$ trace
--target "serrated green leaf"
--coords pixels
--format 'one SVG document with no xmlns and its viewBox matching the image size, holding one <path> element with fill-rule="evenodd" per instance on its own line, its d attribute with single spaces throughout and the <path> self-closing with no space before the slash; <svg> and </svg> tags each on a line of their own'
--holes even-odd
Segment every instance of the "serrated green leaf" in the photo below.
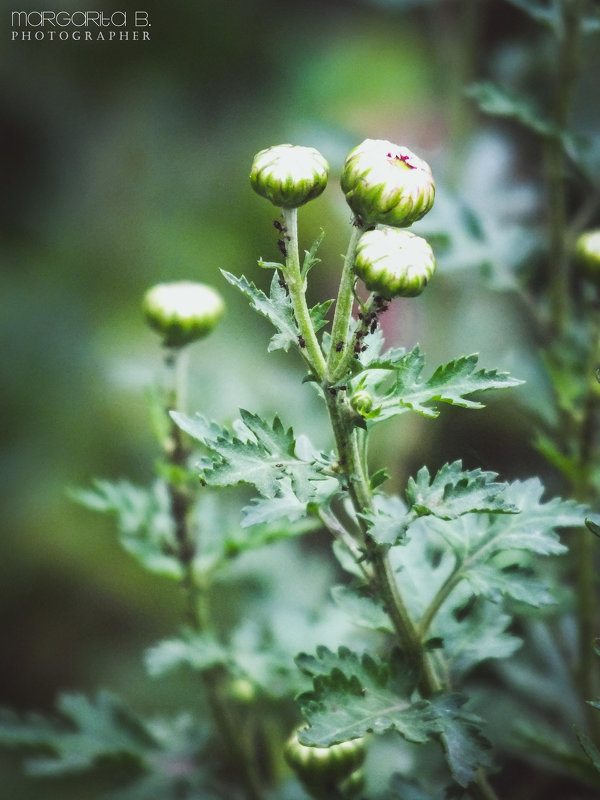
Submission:
<svg viewBox="0 0 600 800">
<path fill-rule="evenodd" d="M 148 673 L 153 677 L 160 677 L 184 666 L 200 672 L 218 665 L 228 664 L 229 654 L 226 648 L 210 635 L 187 631 L 178 637 L 162 641 L 147 650 L 145 654 L 145 663 Z"/>
<path fill-rule="evenodd" d="M 581 747 L 587 757 L 597 772 L 600 772 L 600 752 L 591 738 L 583 731 L 575 727 L 575 733 Z"/>
<path fill-rule="evenodd" d="M 270 425 L 257 416 L 242 410 L 241 415 L 248 438 L 242 439 L 214 422 L 210 422 L 200 415 L 191 418 L 175 411 L 172 415 L 177 424 L 187 433 L 205 445 L 213 453 L 213 461 L 201 462 L 201 476 L 206 484 L 214 486 L 231 486 L 241 484 L 253 485 L 263 497 L 272 498 L 280 496 L 283 491 L 281 481 L 286 477 L 290 479 L 293 490 L 299 500 L 305 502 L 315 494 L 314 482 L 324 480 L 324 476 L 319 466 L 312 461 L 303 460 L 295 456 L 296 442 L 292 429 L 285 430 L 279 418 L 275 417 Z"/>
<path fill-rule="evenodd" d="M 479 512 L 502 513 L 517 513 L 519 508 L 508 503 L 505 497 L 507 484 L 496 481 L 497 473 L 479 469 L 471 470 L 463 470 L 461 460 L 449 464 L 445 464 L 432 479 L 426 466 L 418 472 L 416 479 L 409 478 L 406 494 L 409 505 L 419 516 L 431 515 L 444 519 L 452 519 L 467 513 Z"/>
<path fill-rule="evenodd" d="M 406 506 L 398 496 L 375 495 L 373 509 L 367 511 L 360 516 L 366 523 L 369 536 L 378 544 L 386 547 L 403 543 L 405 539 L 407 530 L 414 518 L 413 514 L 408 513 Z"/>
<path fill-rule="evenodd" d="M 17 715 L 8 711 L 0 711 L 0 744 L 26 747 L 28 751 L 41 749 L 41 755 L 28 758 L 25 766 L 26 772 L 35 777 L 53 777 L 90 774 L 89 794 L 96 796 L 98 784 L 98 770 L 110 771 L 113 767 L 111 785 L 117 775 L 117 784 L 109 796 L 115 800 L 146 800 L 150 797 L 154 798 L 175 796 L 184 784 L 193 795 L 208 800 L 217 800 L 208 785 L 212 778 L 207 774 L 210 763 L 201 753 L 208 739 L 196 722 L 186 713 L 171 719 L 142 720 L 113 695 L 103 692 L 90 700 L 81 695 L 67 694 L 61 696 L 57 704 L 60 717 L 45 718 L 38 714 Z M 177 770 L 167 769 L 169 764 L 177 765 Z"/>
<path fill-rule="evenodd" d="M 503 568 L 493 563 L 487 564 L 482 563 L 471 566 L 465 573 L 465 577 L 475 593 L 481 595 L 494 602 L 500 602 L 502 595 L 507 595 L 518 601 L 534 607 L 540 607 L 553 604 L 557 601 L 550 592 L 546 583 L 534 577 L 517 565 L 513 568 Z"/>
<path fill-rule="evenodd" d="M 489 743 L 481 733 L 479 719 L 464 710 L 465 697 L 458 695 L 440 695 L 431 700 L 410 701 L 416 682 L 416 675 L 396 649 L 384 663 L 366 654 L 362 657 L 346 648 L 340 648 L 336 654 L 324 647 L 319 647 L 316 658 L 303 654 L 297 657 L 298 666 L 313 678 L 313 691 L 304 693 L 297 699 L 310 726 L 300 732 L 299 737 L 304 744 L 325 747 L 370 733 L 380 734 L 393 730 L 410 742 L 423 743 L 433 738 L 440 739 L 444 747 L 448 764 L 456 781 L 465 787 L 472 780 L 478 767 L 488 764 Z"/>
<path fill-rule="evenodd" d="M 69 721 L 68 725 L 61 720 L 46 720 L 38 715 L 31 715 L 21 718 L 10 712 L 3 712 L 0 722 L 0 743 L 14 745 L 43 745 L 51 751 L 52 755 L 33 758 L 28 763 L 29 774 L 52 776 L 79 773 L 93 768 L 101 760 L 116 759 L 126 755 L 132 764 L 144 765 L 148 752 L 158 749 L 158 743 L 146 725 L 138 718 L 116 697 L 106 692 L 100 692 L 94 702 L 79 694 L 63 694 L 58 701 L 58 712 Z"/>
<path fill-rule="evenodd" d="M 507 631 L 512 622 L 512 617 L 499 609 L 497 604 L 491 604 L 478 597 L 471 603 L 472 591 L 468 584 L 464 582 L 457 587 L 438 613 L 431 627 L 431 633 L 443 639 L 443 658 L 447 669 L 455 679 L 460 679 L 478 664 L 489 659 L 504 659 L 513 655 L 521 646 L 521 640 Z M 462 612 L 467 607 L 469 612 L 465 617 Z"/>
<path fill-rule="evenodd" d="M 538 109 L 528 99 L 511 94 L 489 82 L 480 82 L 469 87 L 466 91 L 467 95 L 475 100 L 481 110 L 490 115 L 511 119 L 540 136 L 558 141 L 566 155 L 579 163 L 581 146 L 579 138 L 567 130 L 559 128 Z"/>
<path fill-rule="evenodd" d="M 322 229 L 320 234 L 312 245 L 309 251 L 305 251 L 301 273 L 302 278 L 306 278 L 308 273 L 316 264 L 320 263 L 320 260 L 316 255 L 325 235 L 325 231 Z"/>
<path fill-rule="evenodd" d="M 96 480 L 93 489 L 72 491 L 71 495 L 78 502 L 90 509 L 98 512 L 115 514 L 120 534 L 120 544 L 148 570 L 179 580 L 183 574 L 181 564 L 176 556 L 176 545 L 167 486 L 161 481 L 157 481 L 151 488 L 139 487 L 126 481 L 115 482 Z"/>
<path fill-rule="evenodd" d="M 381 605 L 372 597 L 365 593 L 363 589 L 339 585 L 332 588 L 331 592 L 336 605 L 344 611 L 355 625 L 362 626 L 376 630 L 393 633 L 393 629 L 388 616 Z"/>
<path fill-rule="evenodd" d="M 464 695 L 450 694 L 433 698 L 432 704 L 440 715 L 443 725 L 443 729 L 440 737 L 445 751 L 448 764 L 455 780 L 461 786 L 466 787 L 473 782 L 480 767 L 489 767 L 490 761 L 488 752 L 491 746 L 489 741 L 482 735 L 480 718 L 463 710 L 467 699 Z"/>
<path fill-rule="evenodd" d="M 586 508 L 573 501 L 564 501 L 557 497 L 543 503 L 544 487 L 536 477 L 525 481 L 516 481 L 508 485 L 505 496 L 507 501 L 519 509 L 519 514 L 495 515 L 489 519 L 484 516 L 468 515 L 454 522 L 436 523 L 436 529 L 446 540 L 463 561 L 467 559 L 470 566 L 503 551 L 510 550 L 521 550 L 543 555 L 556 555 L 566 552 L 566 547 L 561 543 L 556 528 L 581 526 L 585 517 Z"/>
<path fill-rule="evenodd" d="M 546 137 L 557 136 L 558 132 L 554 124 L 549 121 L 543 119 L 543 115 L 526 99 L 509 93 L 489 82 L 481 82 L 468 87 L 466 94 L 477 102 L 480 109 L 490 115 L 513 119 L 538 134 Z"/>
<path fill-rule="evenodd" d="M 273 498 L 255 498 L 242 509 L 241 527 L 246 529 L 257 525 L 271 527 L 277 523 L 281 532 L 276 534 L 276 538 L 289 538 L 317 528 L 321 525 L 317 518 L 307 519 L 309 513 L 314 504 L 318 505 L 329 501 L 331 497 L 339 491 L 339 482 L 332 478 L 325 478 L 312 485 L 313 492 L 309 499 L 300 500 L 293 490 L 291 481 L 286 475 L 279 483 L 279 494 Z M 267 529 L 263 535 L 266 540 L 274 541 Z M 287 532 L 282 528 L 284 521 L 287 522 Z M 262 534 L 253 535 L 254 541 Z M 248 538 L 248 533 L 245 529 L 244 537 Z M 298 524 L 303 521 L 302 525 Z"/>
<path fill-rule="evenodd" d="M 318 331 L 329 323 L 326 316 L 334 301 L 333 299 L 316 304 L 309 311 L 314 330 Z"/>
<path fill-rule="evenodd" d="M 362 657 L 346 648 L 340 648 L 336 655 L 323 646 L 317 650 L 317 659 L 302 653 L 297 659 L 298 667 L 313 677 L 314 691 L 304 693 L 297 699 L 309 724 L 299 735 L 304 744 L 327 747 L 335 743 L 362 736 L 369 732 L 380 734 L 394 729 L 410 742 L 423 743 L 441 729 L 438 716 L 427 701 L 411 702 L 409 698 L 416 683 L 416 677 L 399 652 L 395 651 L 387 662 L 382 662 L 365 653 Z"/>
<path fill-rule="evenodd" d="M 478 359 L 476 354 L 459 358 L 439 367 L 429 379 L 423 381 L 421 377 L 426 362 L 418 346 L 410 352 L 395 360 L 386 368 L 371 368 L 360 376 L 366 387 L 373 395 L 373 406 L 379 409 L 374 423 L 402 413 L 409 409 L 428 417 L 438 417 L 439 411 L 428 404 L 442 402 L 467 408 L 483 408 L 483 403 L 468 398 L 472 393 L 517 386 L 521 381 L 496 370 L 476 370 Z M 386 388 L 391 374 L 395 377 L 391 388 Z"/>
<path fill-rule="evenodd" d="M 273 336 L 269 345 L 269 351 L 280 349 L 287 351 L 290 345 L 297 342 L 299 331 L 295 321 L 290 299 L 284 286 L 280 284 L 279 272 L 275 271 L 271 282 L 269 297 L 252 282 L 248 281 L 245 276 L 237 277 L 224 270 L 220 270 L 229 283 L 237 288 L 250 299 L 250 303 L 252 308 L 267 319 L 280 331 Z"/>
</svg>

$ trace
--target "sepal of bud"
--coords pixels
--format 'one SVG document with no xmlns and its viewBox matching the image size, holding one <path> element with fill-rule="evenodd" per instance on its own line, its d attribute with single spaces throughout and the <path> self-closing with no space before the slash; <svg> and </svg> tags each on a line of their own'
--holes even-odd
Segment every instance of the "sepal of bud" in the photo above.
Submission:
<svg viewBox="0 0 600 800">
<path fill-rule="evenodd" d="M 423 217 L 433 207 L 435 187 L 430 166 L 406 147 L 396 145 L 386 140 L 367 139 L 349 153 L 345 161 L 341 176 L 341 186 L 347 201 L 358 221 L 364 228 L 379 224 L 395 227 L 407 227 Z"/>
<path fill-rule="evenodd" d="M 161 335 L 165 346 L 179 348 L 205 336 L 212 332 L 225 310 L 224 302 L 221 296 L 215 289 L 202 283 L 187 281 L 174 282 L 157 284 L 148 290 L 144 297 L 142 307 L 147 323 Z"/>
<path fill-rule="evenodd" d="M 596 284 L 600 284 L 600 230 L 594 230 L 581 234 L 578 238 L 575 245 L 575 258 L 578 266 L 588 279 Z"/>
<path fill-rule="evenodd" d="M 319 196 L 326 188 L 330 165 L 316 148 L 286 144 L 282 144 L 259 151 L 254 158 L 250 175 L 250 181 L 253 189 L 276 206 L 282 208 L 296 208 Z"/>
<path fill-rule="evenodd" d="M 408 231 L 387 227 L 364 232 L 360 238 L 357 247 L 354 271 L 363 281 L 366 287 L 387 299 L 398 297 L 413 297 L 421 293 L 434 273 L 436 264 L 432 249 L 426 240 Z"/>
</svg>

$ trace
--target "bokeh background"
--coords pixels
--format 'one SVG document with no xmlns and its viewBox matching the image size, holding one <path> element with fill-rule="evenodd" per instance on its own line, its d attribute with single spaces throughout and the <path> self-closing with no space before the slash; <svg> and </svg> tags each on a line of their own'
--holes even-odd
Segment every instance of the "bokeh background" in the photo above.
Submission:
<svg viewBox="0 0 600 800">
<path fill-rule="evenodd" d="M 0 536 L 0 705 L 49 710 L 58 691 L 112 688 L 143 708 L 167 706 L 175 691 L 144 680 L 139 653 L 179 624 L 183 600 L 170 583 L 148 575 L 119 549 L 111 523 L 71 502 L 69 488 L 89 485 L 95 476 L 149 482 L 158 450 L 150 429 L 146 392 L 160 373 L 161 355 L 156 338 L 144 325 L 139 307 L 144 290 L 157 281 L 190 278 L 219 286 L 229 307 L 226 320 L 211 339 L 193 347 L 189 407 L 227 422 L 240 406 L 263 413 L 282 412 L 285 422 L 308 432 L 322 448 L 330 446 L 325 425 L 295 356 L 265 353 L 270 330 L 220 276 L 220 267 L 266 284 L 256 259 L 277 260 L 275 210 L 251 191 L 247 176 L 255 151 L 285 141 L 318 147 L 333 165 L 329 191 L 302 212 L 300 223 L 305 248 L 325 227 L 326 235 L 311 291 L 314 300 L 333 296 L 351 219 L 336 180 L 346 152 L 366 137 L 402 142 L 431 162 L 439 182 L 438 211 L 422 230 L 447 231 L 457 220 L 455 249 L 439 235 L 440 269 L 430 288 L 420 300 L 395 305 L 384 321 L 392 344 L 422 343 L 431 366 L 465 352 L 480 351 L 482 365 L 511 370 L 529 384 L 475 414 L 448 409 L 435 423 L 410 418 L 389 425 L 375 449 L 377 459 L 391 464 L 397 486 L 422 462 L 434 467 L 456 457 L 513 478 L 542 473 L 552 489 L 561 485 L 532 445 L 536 425 L 530 406 L 544 407 L 547 390 L 525 307 L 511 288 L 528 258 L 543 221 L 540 153 L 534 136 L 507 123 L 484 118 L 462 91 L 471 81 L 491 78 L 537 94 L 542 105 L 548 100 L 547 55 L 540 28 L 505 0 L 379 0 L 205 0 L 186 2 L 66 0 L 61 9 L 147 10 L 151 24 L 149 42 L 10 42 L 10 12 L 18 8 L 2 0 L 1 62 L 2 184 L 0 304 L 2 340 L 2 530 Z M 583 131 L 598 124 L 598 104 L 593 98 L 594 50 L 591 42 L 573 113 Z M 2 755 L 0 776 L 13 800 L 31 797 L 10 757 Z"/>
</svg>

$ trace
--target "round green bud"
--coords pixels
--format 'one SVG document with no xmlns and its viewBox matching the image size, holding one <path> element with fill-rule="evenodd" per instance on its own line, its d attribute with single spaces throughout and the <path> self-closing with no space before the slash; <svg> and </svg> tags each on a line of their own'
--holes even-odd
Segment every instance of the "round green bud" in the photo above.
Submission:
<svg viewBox="0 0 600 800">
<path fill-rule="evenodd" d="M 600 230 L 593 230 L 585 233 L 579 236 L 575 245 L 575 259 L 582 272 L 592 281 L 596 283 L 600 283 Z"/>
<path fill-rule="evenodd" d="M 363 281 L 366 287 L 387 299 L 398 297 L 413 297 L 421 293 L 434 273 L 436 264 L 432 249 L 426 240 L 408 231 L 386 227 L 365 232 L 360 238 L 357 247 L 354 270 Z"/>
<path fill-rule="evenodd" d="M 325 789 L 342 782 L 349 778 L 364 762 L 366 751 L 364 738 L 359 738 L 324 747 L 309 746 L 301 744 L 296 730 L 284 747 L 284 755 L 287 762 L 304 784 L 314 790 L 320 787 Z"/>
<path fill-rule="evenodd" d="M 425 215 L 431 208 L 434 202 L 435 188 L 431 170 L 428 164 L 405 147 L 395 145 L 388 141 L 367 139 L 349 153 L 345 161 L 341 176 L 341 186 L 347 201 L 358 221 L 364 228 L 379 224 L 402 228 L 410 226 Z"/>
<path fill-rule="evenodd" d="M 350 402 L 351 406 L 356 412 L 362 416 L 369 414 L 373 406 L 373 399 L 369 392 L 363 388 L 359 388 L 351 395 Z"/>
<path fill-rule="evenodd" d="M 260 151 L 254 158 L 250 175 L 250 181 L 253 189 L 279 208 L 296 208 L 319 196 L 326 187 L 329 171 L 329 164 L 318 150 L 313 148 L 288 144 L 281 144 Z"/>
<path fill-rule="evenodd" d="M 223 299 L 215 289 L 202 283 L 187 281 L 157 284 L 147 291 L 143 300 L 143 311 L 149 325 L 162 336 L 164 345 L 170 347 L 182 347 L 209 334 L 215 327 L 225 310 Z"/>
</svg>

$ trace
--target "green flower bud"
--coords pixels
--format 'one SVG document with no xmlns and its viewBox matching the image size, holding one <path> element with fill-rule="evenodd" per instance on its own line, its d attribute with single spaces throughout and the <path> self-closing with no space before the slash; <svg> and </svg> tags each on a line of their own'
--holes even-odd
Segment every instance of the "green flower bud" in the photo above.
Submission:
<svg viewBox="0 0 600 800">
<path fill-rule="evenodd" d="M 341 186 L 347 201 L 360 224 L 365 227 L 381 224 L 397 227 L 407 227 L 423 217 L 431 208 L 434 202 L 435 186 L 429 165 L 405 147 L 395 145 L 388 141 L 367 139 L 349 153 L 345 161 L 341 177 Z"/>
<path fill-rule="evenodd" d="M 373 399 L 369 392 L 362 388 L 358 388 L 352 395 L 350 399 L 350 405 L 356 412 L 362 416 L 369 414 L 373 406 Z"/>
<path fill-rule="evenodd" d="M 285 746 L 284 753 L 286 761 L 296 773 L 301 782 L 315 794 L 319 796 L 318 790 L 337 785 L 349 778 L 364 762 L 366 751 L 364 738 L 359 738 L 324 747 L 309 746 L 301 744 L 296 730 Z"/>
<path fill-rule="evenodd" d="M 585 275 L 592 281 L 596 283 L 600 283 L 600 230 L 593 230 L 585 233 L 579 236 L 575 245 L 575 256 L 577 264 Z"/>
<path fill-rule="evenodd" d="M 143 310 L 148 324 L 162 336 L 164 345 L 171 347 L 180 347 L 208 335 L 214 328 L 224 312 L 225 306 L 220 294 L 214 289 L 204 284 L 190 281 L 157 284 L 146 292 L 143 302 Z"/>
<path fill-rule="evenodd" d="M 255 157 L 251 168 L 250 179 L 252 187 L 256 192 L 280 208 L 296 208 L 319 196 L 326 187 L 329 170 L 329 165 L 320 152 L 313 148 L 286 144 L 280 144 L 260 151 Z"/>
<path fill-rule="evenodd" d="M 426 240 L 408 231 L 386 227 L 365 232 L 360 238 L 357 247 L 354 271 L 364 282 L 367 288 L 389 299 L 396 297 L 410 297 L 419 295 L 423 290 L 434 273 L 436 264 L 432 249 Z"/>
</svg>

